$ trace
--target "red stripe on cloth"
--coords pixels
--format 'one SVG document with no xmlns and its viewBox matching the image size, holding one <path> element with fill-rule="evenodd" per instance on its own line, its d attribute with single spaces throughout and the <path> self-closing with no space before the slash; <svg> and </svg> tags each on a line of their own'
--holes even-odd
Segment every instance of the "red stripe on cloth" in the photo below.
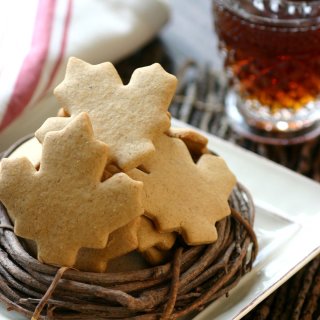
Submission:
<svg viewBox="0 0 320 320">
<path fill-rule="evenodd" d="M 56 0 L 39 0 L 33 34 L 31 45 L 30 49 L 24 60 L 15 84 L 14 89 L 6 109 L 6 111 L 0 125 L 0 131 L 6 127 L 19 115 L 20 115 L 30 101 L 39 82 L 48 52 L 52 28 Z"/>
<path fill-rule="evenodd" d="M 68 2 L 66 13 L 63 30 L 62 35 L 61 45 L 58 57 L 50 75 L 48 82 L 39 100 L 44 96 L 52 84 L 58 71 L 64 56 L 67 43 L 69 30 L 71 19 L 72 14 L 73 0 L 67 0 Z"/>
</svg>

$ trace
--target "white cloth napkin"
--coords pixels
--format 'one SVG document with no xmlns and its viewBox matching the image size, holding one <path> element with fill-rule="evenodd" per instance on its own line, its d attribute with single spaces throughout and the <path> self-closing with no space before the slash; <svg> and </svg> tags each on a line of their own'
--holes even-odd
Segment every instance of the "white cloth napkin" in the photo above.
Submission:
<svg viewBox="0 0 320 320">
<path fill-rule="evenodd" d="M 169 10 L 166 0 L 16 0 L 0 2 L 0 152 L 6 148 L 19 138 L 38 129 L 45 119 L 57 113 L 58 106 L 52 94 L 53 89 L 63 78 L 68 57 L 75 56 L 93 64 L 100 63 L 106 61 L 116 62 L 132 53 L 152 38 L 166 22 L 169 16 Z"/>
</svg>

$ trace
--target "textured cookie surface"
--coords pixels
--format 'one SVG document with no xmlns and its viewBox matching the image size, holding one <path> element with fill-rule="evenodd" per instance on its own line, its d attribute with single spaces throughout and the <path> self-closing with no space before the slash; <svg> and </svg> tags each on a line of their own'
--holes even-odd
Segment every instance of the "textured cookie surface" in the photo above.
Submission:
<svg viewBox="0 0 320 320">
<path fill-rule="evenodd" d="M 82 271 L 99 272 L 105 272 L 109 261 L 113 259 L 124 255 L 138 248 L 138 238 L 137 234 L 140 223 L 141 218 L 138 217 L 124 226 L 114 231 L 110 234 L 109 239 L 107 245 L 104 249 L 97 249 L 81 248 L 78 253 L 75 268 Z"/>
<path fill-rule="evenodd" d="M 138 230 L 138 250 L 142 252 L 152 247 L 156 247 L 161 250 L 167 250 L 171 249 L 175 242 L 176 234 L 171 232 L 167 233 L 160 233 L 155 227 L 152 221 L 146 217 L 142 216 L 140 226 Z"/>
<path fill-rule="evenodd" d="M 101 178 L 108 159 L 108 146 L 94 138 L 92 128 L 87 114 L 82 113 L 61 131 L 47 133 L 44 142 L 39 172 L 26 158 L 6 159 L 1 160 L 0 177 L 0 199 L 4 204 L 15 223 L 14 230 L 16 234 L 22 237 L 33 240 L 37 243 L 38 259 L 48 264 L 68 266 L 74 265 L 77 253 L 81 247 L 96 248 L 105 248 L 109 234 L 143 213 L 141 201 L 142 184 L 131 179 L 121 172 L 101 183 Z"/>
<path fill-rule="evenodd" d="M 158 265 L 165 262 L 168 258 L 172 257 L 172 252 L 169 250 L 162 250 L 155 247 L 152 247 L 142 252 L 142 256 L 143 256 L 145 260 L 149 262 L 149 264 L 154 265 Z"/>
<path fill-rule="evenodd" d="M 207 146 L 208 140 L 206 137 L 195 131 L 187 128 L 173 128 L 171 127 L 168 132 L 169 137 L 179 138 L 185 143 L 189 150 L 191 154 L 196 156 L 200 156 L 203 154 L 208 152 Z"/>
<path fill-rule="evenodd" d="M 181 140 L 163 135 L 155 143 L 156 153 L 150 160 L 144 163 L 145 172 L 137 169 L 130 171 L 129 175 L 135 179 L 143 182 L 145 195 L 143 203 L 147 215 L 157 224 L 158 229 L 164 232 L 176 231 L 181 233 L 186 243 L 194 245 L 214 242 L 218 238 L 214 223 L 231 213 L 227 200 L 236 181 L 234 175 L 230 172 L 223 159 L 209 154 L 203 155 L 195 165 L 186 146 Z"/>
<path fill-rule="evenodd" d="M 123 84 L 117 72 L 111 63 L 104 63 L 97 65 L 92 65 L 75 58 L 69 58 L 65 79 L 55 90 L 55 95 L 67 114 L 71 114 L 71 118 L 82 112 L 87 112 L 91 120 L 96 138 L 108 144 L 110 148 L 110 160 L 125 171 L 139 166 L 149 156 L 154 152 L 153 140 L 162 133 L 170 128 L 170 119 L 167 113 L 168 106 L 175 91 L 177 81 L 175 77 L 166 72 L 159 64 L 155 64 L 135 70 L 128 85 Z M 70 121 L 70 117 L 57 117 L 48 119 L 45 123 L 36 133 L 37 138 L 42 141 L 46 133 L 55 130 L 60 130 Z"/>
</svg>

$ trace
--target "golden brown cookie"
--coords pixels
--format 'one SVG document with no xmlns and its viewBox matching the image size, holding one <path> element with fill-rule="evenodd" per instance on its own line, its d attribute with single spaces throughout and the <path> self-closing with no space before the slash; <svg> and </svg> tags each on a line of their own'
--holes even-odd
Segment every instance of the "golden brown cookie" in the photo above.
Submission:
<svg viewBox="0 0 320 320">
<path fill-rule="evenodd" d="M 73 266 L 78 252 L 81 247 L 96 248 L 104 248 L 108 242 L 108 234 L 125 225 L 143 213 L 141 201 L 142 184 L 129 178 L 125 173 L 119 173 L 104 182 L 100 182 L 103 172 L 108 160 L 108 148 L 106 144 L 95 139 L 88 115 L 82 113 L 76 117 L 61 131 L 48 133 L 44 140 L 40 168 L 38 172 L 27 158 L 5 159 L 1 160 L 0 179 L 0 199 L 6 207 L 10 216 L 15 222 L 14 231 L 19 236 L 36 241 L 39 260 L 49 264 L 64 266 Z"/>
<path fill-rule="evenodd" d="M 178 138 L 182 140 L 186 145 L 191 154 L 195 156 L 200 156 L 203 154 L 208 152 L 207 146 L 208 140 L 206 137 L 195 131 L 187 128 L 170 128 L 168 132 L 166 133 L 171 137 Z"/>
<path fill-rule="evenodd" d="M 154 265 L 158 265 L 165 262 L 166 260 L 172 256 L 172 250 L 162 250 L 155 247 L 152 247 L 142 252 L 143 259 L 144 258 L 149 264 Z"/>
<path fill-rule="evenodd" d="M 81 248 L 78 253 L 75 268 L 82 271 L 99 272 L 105 272 L 109 261 L 113 259 L 124 255 L 138 248 L 138 239 L 137 235 L 138 229 L 140 225 L 140 217 L 133 220 L 126 225 L 114 231 L 110 234 L 109 239 L 107 245 L 104 249 L 95 249 Z"/>
<path fill-rule="evenodd" d="M 55 95 L 67 114 L 71 114 L 71 119 L 58 117 L 48 119 L 36 133 L 37 138 L 42 142 L 47 132 L 61 129 L 74 117 L 82 112 L 87 112 L 91 120 L 96 138 L 109 145 L 110 149 L 110 160 L 124 171 L 137 167 L 145 161 L 154 151 L 153 141 L 161 134 L 168 130 L 170 126 L 170 119 L 166 113 L 176 87 L 176 78 L 165 71 L 159 64 L 155 64 L 135 70 L 128 85 L 124 85 L 113 65 L 108 62 L 97 65 L 92 65 L 76 58 L 69 58 L 65 79 L 54 91 Z"/>
<path fill-rule="evenodd" d="M 70 115 L 66 112 L 64 108 L 60 108 L 58 111 L 57 116 L 60 117 L 69 117 Z"/>
<path fill-rule="evenodd" d="M 176 238 L 176 234 L 171 232 L 169 233 L 160 233 L 155 227 L 153 223 L 148 217 L 142 216 L 140 226 L 138 230 L 138 249 L 141 253 L 152 247 L 155 247 L 161 250 L 167 250 L 171 249 L 175 242 Z"/>
<path fill-rule="evenodd" d="M 204 244 L 214 242 L 217 238 L 215 223 L 231 213 L 228 203 L 228 198 L 236 181 L 223 159 L 209 154 L 203 155 L 195 165 L 186 146 L 181 140 L 163 135 L 155 142 L 156 152 L 154 156 L 143 164 L 146 172 L 136 169 L 128 173 L 132 178 L 143 182 L 145 195 L 143 201 L 145 212 L 157 225 L 157 229 L 163 232 L 169 232 L 176 231 L 181 233 L 186 243 L 193 245 Z"/>
<path fill-rule="evenodd" d="M 33 138 L 24 143 L 12 152 L 8 157 L 8 158 L 12 159 L 24 157 L 28 158 L 30 161 L 34 166 L 34 167 L 38 167 L 39 164 L 41 159 L 42 149 L 42 145 L 38 142 L 36 138 Z"/>
</svg>

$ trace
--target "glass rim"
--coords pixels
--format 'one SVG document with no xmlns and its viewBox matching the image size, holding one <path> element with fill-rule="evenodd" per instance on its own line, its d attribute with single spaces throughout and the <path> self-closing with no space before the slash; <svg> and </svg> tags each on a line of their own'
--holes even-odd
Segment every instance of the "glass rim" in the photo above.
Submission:
<svg viewBox="0 0 320 320">
<path fill-rule="evenodd" d="M 228 0 L 213 0 L 213 2 L 224 8 L 228 10 L 240 18 L 245 20 L 249 23 L 253 23 L 262 24 L 266 26 L 275 27 L 294 28 L 315 27 L 320 28 L 320 15 L 315 17 L 307 18 L 303 17 L 299 18 L 287 19 L 277 19 L 270 17 L 265 17 L 250 13 L 243 10 L 237 10 L 234 4 L 233 4 Z M 320 4 L 320 0 L 314 0 L 307 4 L 319 8 Z M 305 1 L 301 2 L 293 1 L 287 1 L 285 0 L 281 2 L 288 4 L 296 5 L 299 4 L 307 2 Z"/>
</svg>

